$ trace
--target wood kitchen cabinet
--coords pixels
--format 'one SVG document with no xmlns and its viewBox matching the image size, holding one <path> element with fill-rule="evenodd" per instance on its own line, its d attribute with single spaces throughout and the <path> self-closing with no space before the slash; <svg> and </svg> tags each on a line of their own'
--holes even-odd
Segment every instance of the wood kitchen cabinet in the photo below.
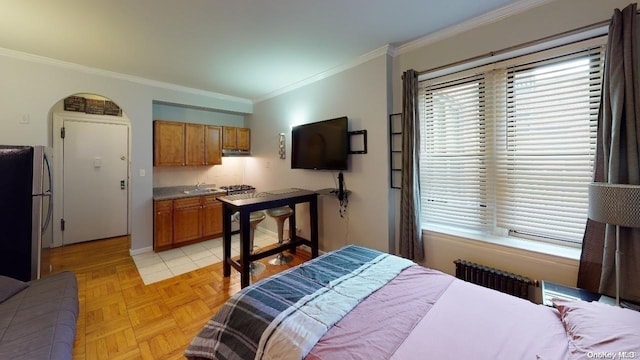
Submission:
<svg viewBox="0 0 640 360">
<path fill-rule="evenodd" d="M 173 207 L 174 207 L 173 216 L 173 245 L 178 244 L 198 239 L 202 237 L 202 220 L 201 211 L 202 213 L 201 197 L 191 197 L 187 198 L 174 200 Z"/>
<path fill-rule="evenodd" d="M 222 226 L 222 203 L 216 199 L 218 195 L 205 195 L 207 196 L 192 197 L 169 200 L 154 201 L 154 251 L 160 251 L 221 236 L 223 231 Z"/>
<path fill-rule="evenodd" d="M 201 124 L 189 124 L 188 122 L 185 126 L 185 136 L 186 140 L 185 145 L 185 162 L 187 166 L 192 166 L 205 165 L 205 126 Z"/>
<path fill-rule="evenodd" d="M 202 210 L 203 219 L 202 223 L 203 231 L 203 237 L 208 238 L 219 236 L 223 232 L 222 225 L 222 214 L 223 210 L 221 202 L 217 200 L 216 196 L 203 196 L 203 206 Z"/>
<path fill-rule="evenodd" d="M 223 127 L 223 143 L 222 148 L 225 150 L 235 150 L 250 151 L 250 128 L 227 127 Z"/>
<path fill-rule="evenodd" d="M 154 121 L 154 166 L 181 166 L 185 165 L 185 124 L 183 123 L 160 121 Z"/>
<path fill-rule="evenodd" d="M 222 139 L 222 127 L 209 125 L 175 122 L 160 120 L 154 121 L 154 166 L 192 166 L 215 165 L 221 164 Z"/>
<path fill-rule="evenodd" d="M 206 126 L 204 130 L 205 150 L 205 154 L 204 159 L 206 165 L 218 165 L 222 163 L 221 157 L 222 143 L 222 127 L 218 126 Z"/>
<path fill-rule="evenodd" d="M 237 128 L 236 133 L 236 138 L 237 146 L 238 150 L 250 151 L 250 129 L 248 128 Z"/>
<path fill-rule="evenodd" d="M 173 240 L 173 200 L 163 200 L 161 201 L 154 201 L 154 251 L 157 251 L 171 247 Z"/>
</svg>

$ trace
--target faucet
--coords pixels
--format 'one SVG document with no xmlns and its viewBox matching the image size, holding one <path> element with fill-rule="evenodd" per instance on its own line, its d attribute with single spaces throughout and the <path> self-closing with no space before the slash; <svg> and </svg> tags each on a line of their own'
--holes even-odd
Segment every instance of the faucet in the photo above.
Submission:
<svg viewBox="0 0 640 360">
<path fill-rule="evenodd" d="M 198 181 L 196 183 L 196 189 L 200 189 L 200 186 L 205 184 L 203 181 L 202 183 Z"/>
</svg>

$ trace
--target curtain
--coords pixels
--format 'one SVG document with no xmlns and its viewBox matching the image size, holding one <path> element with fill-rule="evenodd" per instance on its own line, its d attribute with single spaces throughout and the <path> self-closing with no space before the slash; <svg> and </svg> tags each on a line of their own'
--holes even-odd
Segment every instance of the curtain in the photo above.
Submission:
<svg viewBox="0 0 640 360">
<path fill-rule="evenodd" d="M 420 221 L 420 197 L 418 176 L 419 172 L 418 150 L 419 142 L 418 88 L 417 73 L 413 70 L 408 70 L 403 75 L 402 120 L 402 180 L 401 187 L 399 252 L 401 256 L 420 262 L 424 260 L 424 251 Z"/>
<path fill-rule="evenodd" d="M 616 9 L 610 23 L 605 64 L 603 84 L 598 120 L 597 142 L 594 181 L 640 185 L 640 149 L 638 141 L 640 133 L 640 84 L 639 80 L 638 31 L 636 24 L 636 4 L 631 4 L 621 11 Z M 588 220 L 585 233 L 578 277 L 578 287 L 614 296 L 615 292 L 615 226 L 607 225 Z M 640 229 L 620 228 L 621 267 L 620 288 L 621 298 L 640 302 Z"/>
</svg>

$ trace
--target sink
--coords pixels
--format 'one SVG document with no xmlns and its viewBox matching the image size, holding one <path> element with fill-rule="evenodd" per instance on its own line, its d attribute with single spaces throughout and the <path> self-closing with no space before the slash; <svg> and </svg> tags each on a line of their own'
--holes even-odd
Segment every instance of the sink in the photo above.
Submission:
<svg viewBox="0 0 640 360">
<path fill-rule="evenodd" d="M 189 195 L 206 194 L 224 191 L 217 188 L 196 188 L 194 189 L 188 190 L 184 190 L 183 193 Z"/>
</svg>

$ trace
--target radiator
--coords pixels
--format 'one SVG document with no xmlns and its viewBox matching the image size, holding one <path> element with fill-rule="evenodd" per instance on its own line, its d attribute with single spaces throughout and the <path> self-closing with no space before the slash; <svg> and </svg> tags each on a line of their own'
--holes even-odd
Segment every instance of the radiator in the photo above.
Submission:
<svg viewBox="0 0 640 360">
<path fill-rule="evenodd" d="M 466 281 L 518 297 L 526 299 L 529 299 L 529 286 L 535 283 L 528 278 L 489 267 L 458 259 L 454 261 L 456 268 L 456 277 L 462 280 Z"/>
</svg>

